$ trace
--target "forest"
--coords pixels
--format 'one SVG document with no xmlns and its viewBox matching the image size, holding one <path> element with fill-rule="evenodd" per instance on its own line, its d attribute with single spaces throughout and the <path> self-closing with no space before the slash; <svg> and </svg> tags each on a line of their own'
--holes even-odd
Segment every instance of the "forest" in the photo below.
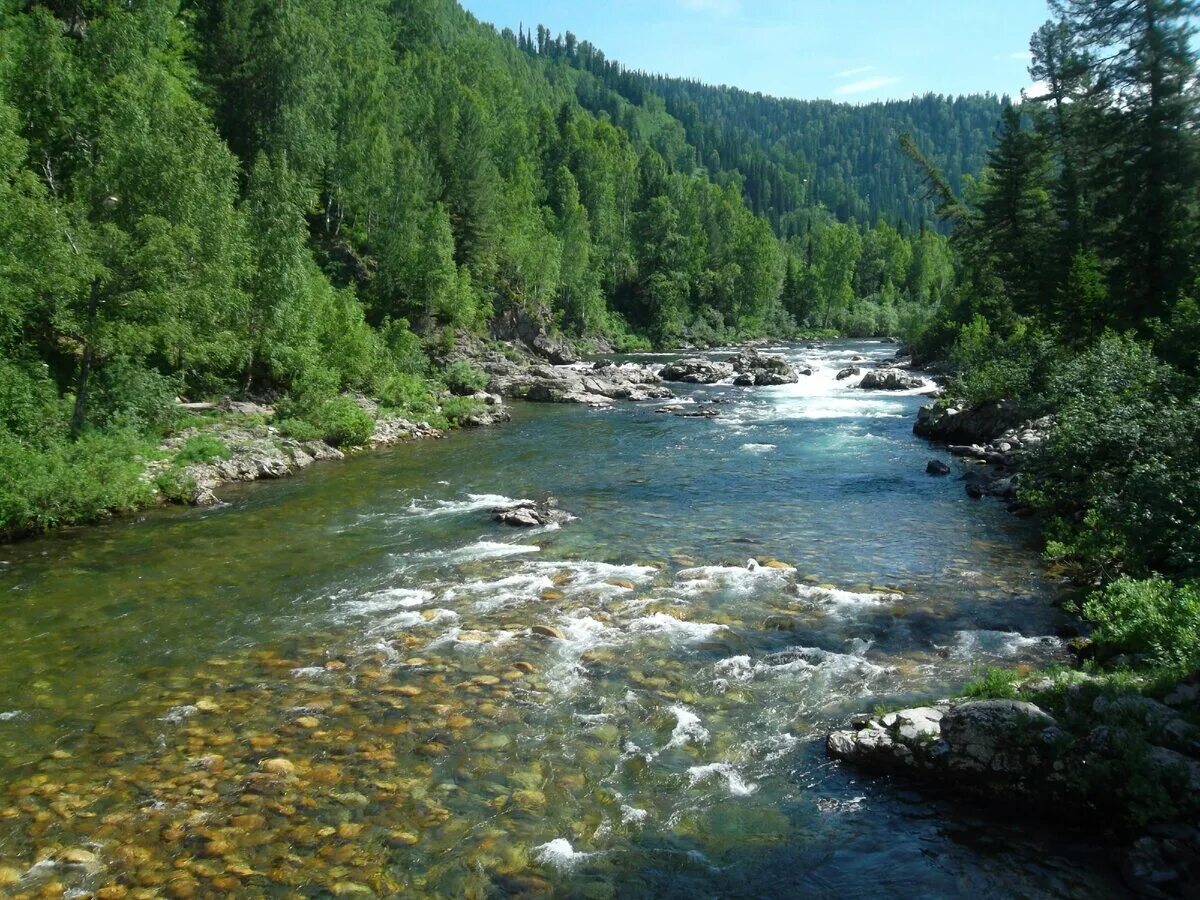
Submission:
<svg viewBox="0 0 1200 900">
<path fill-rule="evenodd" d="M 1095 641 L 1104 653 L 1171 679 L 1194 669 L 1200 655 L 1200 495 L 1195 475 L 1200 462 L 1200 254 L 1200 152 L 1196 20 L 1200 7 L 1189 0 L 1053 0 L 1057 16 L 1033 35 L 1031 73 L 1045 90 L 1004 111 L 982 177 L 961 192 L 912 142 L 905 143 L 945 221 L 951 223 L 956 281 L 922 331 L 909 336 L 921 356 L 947 360 L 955 375 L 948 390 L 973 405 L 1015 400 L 1026 417 L 1053 416 L 1049 439 L 1034 455 L 1021 497 L 1044 518 L 1048 557 L 1086 589 L 1078 606 L 1096 626 Z"/>
<path fill-rule="evenodd" d="M 444 380 L 430 360 L 464 334 L 486 335 L 493 318 L 515 308 L 569 336 L 620 348 L 709 344 L 763 335 L 888 335 L 917 328 L 954 278 L 947 240 L 893 190 L 886 210 L 858 200 L 874 158 L 836 158 L 835 147 L 858 147 L 849 133 L 874 129 L 880 109 L 815 105 L 812 163 L 800 147 L 767 155 L 746 96 L 727 93 L 736 112 L 698 128 L 693 109 L 676 118 L 673 82 L 648 83 L 579 55 L 572 39 L 499 34 L 448 0 L 294 0 L 281 4 L 256 0 L 4 1 L 0 18 L 0 378 L 0 530 L 16 533 L 137 505 L 148 496 L 139 464 L 176 417 L 175 401 L 227 396 L 280 399 L 297 434 L 346 431 L 346 391 L 362 392 L 393 408 L 454 421 L 465 403 L 440 403 Z M 896 121 L 926 127 L 922 146 L 953 148 L 935 158 L 955 173 L 971 168 L 984 141 L 980 109 L 998 108 L 995 98 L 924 98 Z M 890 124 L 871 140 L 878 153 L 890 143 Z M 773 129 L 789 127 L 782 106 Z"/>
</svg>

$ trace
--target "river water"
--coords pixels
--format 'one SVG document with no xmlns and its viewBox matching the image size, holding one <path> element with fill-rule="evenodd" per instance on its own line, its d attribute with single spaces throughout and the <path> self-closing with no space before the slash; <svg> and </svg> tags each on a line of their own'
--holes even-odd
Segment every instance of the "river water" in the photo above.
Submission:
<svg viewBox="0 0 1200 900">
<path fill-rule="evenodd" d="M 869 342 L 771 348 L 817 370 L 789 387 L 682 387 L 685 410 L 715 401 L 721 415 L 712 421 L 660 412 L 663 403 L 615 405 L 612 409 L 519 405 L 512 424 L 316 467 L 289 481 L 227 490 L 222 509 L 162 511 L 0 549 L 0 883 L 4 892 L 111 889 L 105 896 L 383 896 L 758 897 L 842 895 L 865 890 L 921 896 L 1101 897 L 1121 892 L 1104 851 L 1064 828 L 981 813 L 969 803 L 863 777 L 824 758 L 822 735 L 854 712 L 955 693 L 985 665 L 1040 665 L 1063 657 L 1052 586 L 1042 578 L 1032 533 L 995 504 L 970 502 L 957 478 L 929 478 L 923 468 L 936 451 L 910 434 L 921 394 L 860 392 L 833 375 L 857 353 L 877 363 L 895 347 Z M 577 519 L 557 528 L 518 532 L 492 522 L 489 510 L 511 500 L 553 497 Z"/>
</svg>

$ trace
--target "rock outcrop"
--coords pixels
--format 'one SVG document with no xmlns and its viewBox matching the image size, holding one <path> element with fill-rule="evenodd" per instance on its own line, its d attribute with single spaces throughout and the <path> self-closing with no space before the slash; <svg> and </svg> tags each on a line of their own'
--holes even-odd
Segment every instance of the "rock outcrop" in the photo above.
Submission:
<svg viewBox="0 0 1200 900">
<path fill-rule="evenodd" d="M 541 315 L 533 315 L 519 307 L 510 307 L 494 318 L 490 326 L 493 337 L 499 340 L 512 342 L 521 346 L 533 355 L 556 365 L 570 365 L 579 361 L 579 357 L 565 337 L 550 331 L 545 324 L 553 319 L 549 310 L 543 310 Z"/>
<path fill-rule="evenodd" d="M 699 384 L 713 384 L 732 377 L 735 373 L 735 368 L 731 363 L 719 362 L 699 357 L 692 357 L 670 363 L 659 370 L 658 375 L 663 381 Z"/>
<path fill-rule="evenodd" d="M 1093 678 L 1079 673 L 1066 689 L 1058 718 L 1033 703 L 1017 699 L 951 700 L 876 716 L 854 716 L 849 727 L 826 736 L 827 755 L 872 772 L 906 775 L 957 795 L 975 796 L 1026 812 L 1033 808 L 1043 815 L 1100 821 L 1111 836 L 1123 836 L 1128 843 L 1124 869 L 1126 880 L 1137 893 L 1153 897 L 1184 896 L 1200 877 L 1200 727 L 1191 721 L 1198 711 L 1200 672 L 1181 683 L 1161 701 L 1135 693 L 1113 693 Z"/>
<path fill-rule="evenodd" d="M 515 527 L 540 527 L 564 523 L 573 519 L 571 515 L 558 507 L 557 498 L 549 498 L 544 502 L 523 501 L 514 505 L 493 510 L 494 519 L 499 523 Z"/>
<path fill-rule="evenodd" d="M 858 387 L 864 390 L 876 390 L 899 391 L 910 390 L 923 387 L 925 383 L 923 379 L 898 368 L 889 367 L 868 371 L 863 377 Z"/>
<path fill-rule="evenodd" d="M 926 775 L 953 775 L 955 786 L 969 788 L 972 792 L 1013 800 L 1043 791 L 1059 757 L 1062 732 L 1053 718 L 1033 704 L 1015 700 L 984 700 L 942 704 L 893 712 L 879 718 L 868 717 L 855 721 L 856 728 L 829 734 L 826 747 L 830 756 L 879 771 L 909 771 Z"/>
<path fill-rule="evenodd" d="M 799 380 L 799 373 L 781 357 L 764 355 L 752 348 L 729 357 L 727 361 L 738 375 L 734 383 L 741 385 L 768 386 L 795 383 Z M 811 369 L 804 374 L 811 374 Z"/>
<path fill-rule="evenodd" d="M 639 401 L 673 398 L 673 392 L 662 384 L 662 380 L 652 367 L 628 364 L 597 363 L 591 366 L 579 365 L 572 366 L 524 365 L 497 353 L 492 353 L 482 361 L 482 368 L 490 376 L 489 390 L 508 398 L 522 399 L 534 402 L 577 403 L 596 406 L 607 405 L 615 401 Z"/>
<path fill-rule="evenodd" d="M 956 445 L 980 444 L 990 441 L 1009 429 L 1017 426 L 1024 419 L 1020 406 L 1010 401 L 1000 401 L 967 408 L 954 405 L 932 404 L 922 407 L 913 428 L 915 434 L 928 439 Z"/>
</svg>

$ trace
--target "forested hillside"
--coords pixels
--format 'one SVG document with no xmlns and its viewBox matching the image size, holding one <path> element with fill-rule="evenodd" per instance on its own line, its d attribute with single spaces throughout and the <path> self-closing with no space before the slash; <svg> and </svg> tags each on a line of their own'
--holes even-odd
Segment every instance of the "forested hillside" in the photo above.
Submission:
<svg viewBox="0 0 1200 900">
<path fill-rule="evenodd" d="M 934 205 L 924 196 L 919 176 L 900 150 L 898 137 L 911 133 L 919 146 L 935 160 L 956 191 L 963 187 L 965 175 L 978 174 L 993 143 L 994 124 L 1009 98 L 991 95 L 952 97 L 930 94 L 908 100 L 859 104 L 783 99 L 628 69 L 569 32 L 556 38 L 542 25 L 535 34 L 514 36 L 525 52 L 561 61 L 590 75 L 578 84 L 579 101 L 588 109 L 605 112 L 620 122 L 625 108 L 615 97 L 647 110 L 662 109 L 682 125 L 688 148 L 661 143 L 656 146 L 669 157 L 678 154 L 683 164 L 701 166 L 713 174 L 739 173 L 747 202 L 755 213 L 768 218 L 783 237 L 806 230 L 813 205 L 821 204 L 839 220 L 873 223 L 879 219 L 914 230 L 936 219 Z"/>
<path fill-rule="evenodd" d="M 176 401 L 237 396 L 278 400 L 296 434 L 344 433 L 348 390 L 378 398 L 386 408 L 453 420 L 463 407 L 444 402 L 445 378 L 430 361 L 464 335 L 486 336 L 497 320 L 514 312 L 567 335 L 631 347 L 795 335 L 806 329 L 867 335 L 913 330 L 948 287 L 952 274 L 946 240 L 928 228 L 907 229 L 913 210 L 819 203 L 843 177 L 846 196 L 858 196 L 857 170 L 871 158 L 802 166 L 806 142 L 855 145 L 873 120 L 837 106 L 795 149 L 775 149 L 774 126 L 761 117 L 719 112 L 720 96 L 742 110 L 745 96 L 692 88 L 712 102 L 677 119 L 659 96 L 619 85 L 636 103 L 581 68 L 574 48 L 537 54 L 523 37 L 499 34 L 448 0 L 219 0 L 4 0 L 0 22 L 0 280 L 0 530 L 74 520 L 145 493 L 132 461 L 176 421 Z M 926 98 L 912 108 L 946 114 L 963 134 L 965 164 L 980 137 L 951 106 Z M 787 211 L 762 195 L 763 166 L 786 184 Z M 880 149 L 894 142 L 893 124 L 881 123 L 869 143 Z M 879 208 L 880 220 L 839 220 Z M 673 106 L 680 88 L 662 81 Z"/>
</svg>

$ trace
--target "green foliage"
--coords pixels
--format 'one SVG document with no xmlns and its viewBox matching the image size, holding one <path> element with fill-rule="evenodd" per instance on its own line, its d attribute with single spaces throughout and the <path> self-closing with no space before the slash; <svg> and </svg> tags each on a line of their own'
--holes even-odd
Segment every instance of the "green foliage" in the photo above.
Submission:
<svg viewBox="0 0 1200 900">
<path fill-rule="evenodd" d="M 445 421 L 452 425 L 458 425 L 467 417 L 480 413 L 484 408 L 484 404 L 469 397 L 452 396 L 443 399 L 440 406 L 440 412 Z"/>
<path fill-rule="evenodd" d="M 951 383 L 953 393 L 972 405 L 1008 399 L 1021 401 L 1030 415 L 1038 414 L 1045 402 L 1043 396 L 1047 379 L 1058 357 L 1053 341 L 1046 335 L 1024 324 L 1017 326 L 1009 337 L 1005 338 L 993 333 L 986 319 L 977 314 L 971 322 L 957 329 L 957 335 L 948 355 L 958 374 Z"/>
<path fill-rule="evenodd" d="M 379 402 L 384 407 L 404 417 L 418 419 L 426 418 L 437 412 L 436 394 L 436 385 L 421 376 L 404 373 L 398 373 L 389 377 L 382 385 L 378 393 Z"/>
<path fill-rule="evenodd" d="M 1107 654 L 1126 653 L 1142 656 L 1153 665 L 1168 667 L 1186 675 L 1200 660 L 1200 586 L 1195 583 L 1175 584 L 1161 577 L 1138 580 L 1125 576 L 1092 595 L 1084 604 L 1084 615 L 1097 625 L 1092 637 Z"/>
<path fill-rule="evenodd" d="M 279 419 L 278 426 L 283 433 L 298 440 L 321 439 L 335 447 L 353 448 L 365 445 L 374 433 L 375 422 L 373 417 L 351 398 L 342 396 L 320 399 L 309 396 L 281 407 L 278 411 Z"/>
<path fill-rule="evenodd" d="M 1050 515 L 1049 534 L 1060 550 L 1103 572 L 1188 574 L 1200 565 L 1200 534 L 1194 526 L 1200 519 L 1200 490 L 1193 475 L 1200 463 L 1200 401 L 1183 383 L 1178 373 L 1157 359 L 1147 344 L 1109 333 L 1093 349 L 1068 362 L 1049 380 L 1049 406 L 1056 411 L 1056 426 L 1030 462 L 1038 487 L 1027 498 Z"/>
<path fill-rule="evenodd" d="M 184 466 L 196 463 L 208 463 L 228 459 L 230 455 L 230 450 L 227 444 L 217 436 L 207 433 L 201 433 L 189 437 L 175 455 L 174 464 Z"/>
<path fill-rule="evenodd" d="M 369 437 L 369 416 L 341 396 L 360 392 L 416 418 L 462 418 L 462 403 L 438 413 L 438 380 L 424 349 L 449 351 L 462 333 L 483 334 L 493 316 L 514 311 L 583 342 L 606 339 L 620 350 L 839 329 L 863 334 L 892 332 L 945 294 L 946 240 L 919 226 L 922 208 L 878 166 L 891 125 L 955 133 L 954 169 L 977 169 L 984 135 L 975 121 L 997 105 L 992 97 L 951 103 L 939 98 L 868 109 L 820 106 L 819 123 L 791 129 L 816 108 L 628 74 L 589 47 L 506 39 L 449 0 L 416 3 L 238 0 L 147 0 L 137 3 L 9 4 L 0 20 L 0 436 L 27 451 L 21 471 L 65 472 L 77 464 L 73 440 L 100 447 L 98 434 L 135 434 L 151 441 L 181 425 L 178 401 L 241 395 L 275 401 L 286 433 L 354 445 Z M 867 131 L 874 147 L 835 166 L 827 136 Z M 458 366 L 441 376 L 453 391 L 467 393 L 483 386 L 478 374 Z M 108 496 L 81 485 L 71 521 Z M 699 122 L 683 97 L 695 91 L 712 119 Z M 758 129 L 747 127 L 754 108 L 773 110 Z M 718 96 L 742 112 L 718 111 Z"/>
<path fill-rule="evenodd" d="M 466 360 L 460 359 L 452 362 L 443 369 L 441 375 L 442 379 L 450 390 L 456 395 L 467 396 L 484 390 L 488 383 L 488 376 L 484 371 Z"/>
<path fill-rule="evenodd" d="M 130 510 L 152 501 L 153 489 L 142 477 L 151 446 L 134 435 L 120 433 L 86 433 L 74 442 L 55 443 L 43 448 L 29 445 L 5 433 L 0 433 L 0 535 L 11 537 L 54 527 L 92 522 L 106 513 Z"/>
<path fill-rule="evenodd" d="M 1018 695 L 1018 684 L 1021 677 L 1018 671 L 989 667 L 978 678 L 968 683 L 964 690 L 965 696 L 978 699 L 1015 699 Z"/>
</svg>

